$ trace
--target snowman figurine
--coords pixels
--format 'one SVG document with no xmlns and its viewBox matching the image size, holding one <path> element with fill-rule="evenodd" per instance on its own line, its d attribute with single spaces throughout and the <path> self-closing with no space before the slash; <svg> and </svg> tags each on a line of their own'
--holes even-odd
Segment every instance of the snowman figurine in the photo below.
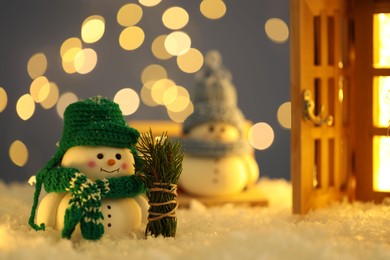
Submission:
<svg viewBox="0 0 390 260">
<path fill-rule="evenodd" d="M 48 226 L 58 230 L 62 230 L 62 237 L 70 238 L 74 231 L 81 234 L 85 239 L 98 240 L 103 234 L 118 235 L 128 235 L 139 230 L 147 221 L 147 213 L 149 206 L 144 194 L 146 189 L 144 184 L 135 172 L 135 167 L 141 163 L 135 148 L 139 135 L 138 131 L 128 126 L 118 105 L 110 100 L 99 97 L 95 97 L 74 103 L 68 106 L 64 114 L 64 125 L 63 134 L 56 153 L 43 169 L 36 175 L 36 190 L 34 196 L 34 202 L 29 222 L 34 229 L 41 230 Z M 42 199 L 37 207 L 40 191 L 43 184 L 47 193 Z M 35 224 L 34 219 L 40 225 Z"/>
<path fill-rule="evenodd" d="M 197 75 L 197 83 L 195 87 L 194 104 L 194 111 L 183 123 L 183 137 L 182 141 L 184 150 L 183 170 L 179 180 L 179 187 L 188 193 L 201 196 L 219 196 L 236 194 L 255 184 L 259 177 L 259 168 L 254 158 L 253 152 L 244 136 L 244 118 L 237 105 L 237 98 L 235 89 L 231 82 L 231 74 L 222 66 L 220 54 L 216 51 L 211 51 L 206 56 L 204 66 Z"/>
</svg>

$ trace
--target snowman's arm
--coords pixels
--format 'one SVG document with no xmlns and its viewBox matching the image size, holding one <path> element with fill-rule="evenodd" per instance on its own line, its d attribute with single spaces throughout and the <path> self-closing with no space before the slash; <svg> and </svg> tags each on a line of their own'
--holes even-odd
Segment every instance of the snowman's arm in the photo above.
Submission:
<svg viewBox="0 0 390 260">
<path fill-rule="evenodd" d="M 138 195 L 146 192 L 146 188 L 145 185 L 140 178 L 136 175 L 133 175 L 129 176 L 124 176 L 117 178 L 109 178 L 107 179 L 109 184 L 109 191 L 102 196 L 110 198 L 115 198 L 134 197 Z M 96 182 L 99 186 L 104 185 L 102 180 L 97 180 Z"/>
<path fill-rule="evenodd" d="M 141 209 L 141 212 L 148 212 L 149 208 L 150 207 L 147 199 L 145 195 L 143 194 L 136 196 L 134 199 L 137 203 Z M 147 224 L 148 222 L 148 214 L 142 214 L 142 223 Z"/>
<path fill-rule="evenodd" d="M 38 223 L 45 223 L 45 226 L 54 228 L 56 224 L 56 222 L 57 210 L 60 203 L 65 194 L 65 193 L 57 193 L 51 192 L 53 193 L 48 193 L 41 201 L 37 210 L 36 221 Z"/>
<path fill-rule="evenodd" d="M 260 174 L 259 166 L 258 165 L 254 158 L 251 154 L 245 154 L 243 157 L 244 160 L 247 168 L 248 178 L 248 182 L 249 186 L 250 186 L 254 184 L 258 181 Z"/>
</svg>

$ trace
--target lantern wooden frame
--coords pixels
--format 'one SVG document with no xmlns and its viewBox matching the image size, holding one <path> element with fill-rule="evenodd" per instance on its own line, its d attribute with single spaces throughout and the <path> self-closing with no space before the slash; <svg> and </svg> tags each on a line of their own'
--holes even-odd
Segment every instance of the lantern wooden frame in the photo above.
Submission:
<svg viewBox="0 0 390 260">
<path fill-rule="evenodd" d="M 390 2 L 383 0 L 339 0 L 335 1 L 291 0 L 291 83 L 292 115 L 291 155 L 293 192 L 293 213 L 306 213 L 308 210 L 326 205 L 333 201 L 347 196 L 351 199 L 380 202 L 384 197 L 389 196 L 390 192 L 376 192 L 373 188 L 373 136 L 386 136 L 386 129 L 373 126 L 373 76 L 390 76 L 390 69 L 373 69 L 373 13 L 390 12 Z M 329 106 L 325 112 L 335 117 L 332 125 L 321 125 L 307 119 L 303 93 L 306 88 L 315 92 L 313 102 L 318 106 Z M 320 185 L 313 185 L 313 173 L 318 177 Z M 317 84 L 317 80 L 323 80 L 324 84 Z"/>
</svg>

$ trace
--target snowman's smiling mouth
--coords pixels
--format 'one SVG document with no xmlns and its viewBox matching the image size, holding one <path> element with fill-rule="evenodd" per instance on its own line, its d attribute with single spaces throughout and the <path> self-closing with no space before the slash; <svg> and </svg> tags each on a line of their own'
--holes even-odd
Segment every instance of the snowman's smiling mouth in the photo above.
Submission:
<svg viewBox="0 0 390 260">
<path fill-rule="evenodd" d="M 102 168 L 101 167 L 100 172 L 104 172 L 109 173 L 119 172 L 119 168 L 116 169 L 111 171 L 106 170 Z"/>
</svg>

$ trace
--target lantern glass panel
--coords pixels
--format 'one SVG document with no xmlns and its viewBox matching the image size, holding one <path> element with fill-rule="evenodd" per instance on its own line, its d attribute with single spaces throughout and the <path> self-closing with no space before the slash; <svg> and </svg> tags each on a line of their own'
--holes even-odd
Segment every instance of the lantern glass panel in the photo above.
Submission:
<svg viewBox="0 0 390 260">
<path fill-rule="evenodd" d="M 373 64 L 374 68 L 390 68 L 390 13 L 379 13 L 373 15 L 373 56 Z"/>
<path fill-rule="evenodd" d="M 385 128 L 389 127 L 390 117 L 390 76 L 376 76 L 373 80 L 373 121 L 374 127 Z"/>
<path fill-rule="evenodd" d="M 374 191 L 381 192 L 390 192 L 390 137 L 384 136 L 374 136 L 373 143 L 373 187 Z"/>
</svg>

